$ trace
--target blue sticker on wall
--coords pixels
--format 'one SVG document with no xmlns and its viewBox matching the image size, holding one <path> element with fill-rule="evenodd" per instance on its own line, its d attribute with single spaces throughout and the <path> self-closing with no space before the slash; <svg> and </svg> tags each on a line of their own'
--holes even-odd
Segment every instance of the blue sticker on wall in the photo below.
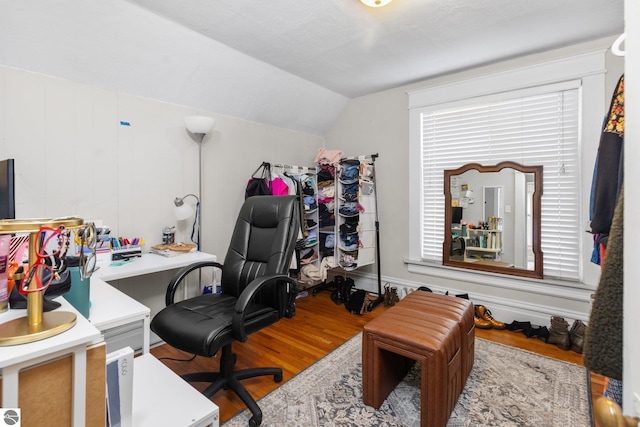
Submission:
<svg viewBox="0 0 640 427">
<path fill-rule="evenodd" d="M 131 126 L 129 122 L 124 121 L 120 121 L 120 125 L 123 126 Z"/>
</svg>

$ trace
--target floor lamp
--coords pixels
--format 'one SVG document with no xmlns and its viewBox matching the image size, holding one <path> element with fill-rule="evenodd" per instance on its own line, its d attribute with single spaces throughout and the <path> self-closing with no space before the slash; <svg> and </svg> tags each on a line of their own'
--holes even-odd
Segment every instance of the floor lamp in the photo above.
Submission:
<svg viewBox="0 0 640 427">
<path fill-rule="evenodd" d="M 192 134 L 196 136 L 199 149 L 199 187 L 197 199 L 196 218 L 198 231 L 197 232 L 197 250 L 200 251 L 201 247 L 201 243 L 200 239 L 201 233 L 201 220 L 202 216 L 201 212 L 202 192 L 202 148 L 204 136 L 211 132 L 214 126 L 215 122 L 214 118 L 203 116 L 188 116 L 184 118 L 185 128 Z M 183 206 L 183 199 L 188 196 L 181 198 L 177 198 L 174 202 L 176 206 L 176 214 L 181 206 Z"/>
</svg>

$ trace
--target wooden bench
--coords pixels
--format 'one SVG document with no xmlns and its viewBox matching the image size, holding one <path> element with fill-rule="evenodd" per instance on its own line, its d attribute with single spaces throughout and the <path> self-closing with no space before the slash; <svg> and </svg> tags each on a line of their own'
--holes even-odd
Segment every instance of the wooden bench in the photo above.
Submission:
<svg viewBox="0 0 640 427">
<path fill-rule="evenodd" d="M 362 359 L 363 373 L 363 403 L 378 409 L 389 394 L 398 384 L 416 362 L 421 364 L 421 426 L 445 426 L 465 385 L 468 376 L 473 366 L 475 344 L 475 329 L 472 304 L 468 300 L 421 291 L 417 291 L 410 294 L 394 306 L 364 326 Z"/>
</svg>

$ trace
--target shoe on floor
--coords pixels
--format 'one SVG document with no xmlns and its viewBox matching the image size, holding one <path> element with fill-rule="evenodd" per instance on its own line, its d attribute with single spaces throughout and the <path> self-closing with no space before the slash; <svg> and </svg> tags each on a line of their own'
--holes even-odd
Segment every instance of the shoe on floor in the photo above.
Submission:
<svg viewBox="0 0 640 427">
<path fill-rule="evenodd" d="M 475 316 L 474 318 L 475 326 L 476 328 L 481 329 L 491 329 L 492 327 L 490 322 L 482 318 Z"/>
<path fill-rule="evenodd" d="M 482 305 L 477 305 L 479 306 L 475 306 L 476 316 L 481 318 L 490 323 L 491 328 L 500 330 L 505 329 L 505 324 L 493 318 L 490 311 L 486 307 Z"/>
<path fill-rule="evenodd" d="M 579 320 L 575 320 L 569 332 L 569 336 L 571 345 L 571 350 L 579 354 L 582 354 L 585 335 L 587 327 L 583 322 Z"/>
<path fill-rule="evenodd" d="M 477 309 L 481 306 L 475 306 L 474 304 L 474 319 L 475 327 L 479 329 L 490 329 L 493 327 L 492 326 L 491 322 L 490 322 L 479 315 L 479 310 Z"/>
<path fill-rule="evenodd" d="M 505 327 L 506 329 L 512 331 L 529 330 L 533 327 L 529 321 L 517 321 L 513 320 L 510 324 L 506 324 Z"/>
<path fill-rule="evenodd" d="M 568 322 L 564 318 L 557 316 L 551 316 L 551 326 L 549 330 L 549 337 L 546 343 L 557 345 L 561 349 L 567 351 L 571 348 L 571 344 L 568 327 L 569 327 Z"/>
</svg>

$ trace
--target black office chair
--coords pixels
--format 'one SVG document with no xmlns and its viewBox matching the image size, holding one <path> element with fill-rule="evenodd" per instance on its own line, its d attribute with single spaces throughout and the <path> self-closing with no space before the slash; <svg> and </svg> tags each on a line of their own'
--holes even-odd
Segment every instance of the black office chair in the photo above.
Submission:
<svg viewBox="0 0 640 427">
<path fill-rule="evenodd" d="M 193 373 L 182 376 L 188 382 L 212 382 L 203 392 L 208 398 L 222 388 L 230 389 L 239 396 L 252 413 L 249 426 L 259 426 L 262 420 L 262 413 L 255 401 L 239 381 L 257 376 L 272 375 L 277 383 L 282 380 L 282 370 L 278 368 L 258 368 L 234 371 L 236 357 L 232 350 L 233 341 L 246 342 L 249 335 L 278 321 L 283 317 L 291 314 L 298 288 L 296 280 L 289 277 L 288 273 L 299 228 L 299 202 L 297 196 L 253 196 L 246 200 L 240 211 L 223 266 L 216 262 L 201 262 L 186 267 L 179 271 L 168 286 L 165 307 L 152 320 L 151 329 L 168 344 L 183 351 L 206 357 L 213 357 L 221 349 L 220 372 Z M 179 285 L 187 275 L 204 267 L 219 268 L 222 272 L 221 284 L 223 293 L 205 294 L 174 303 L 174 296 Z"/>
</svg>

